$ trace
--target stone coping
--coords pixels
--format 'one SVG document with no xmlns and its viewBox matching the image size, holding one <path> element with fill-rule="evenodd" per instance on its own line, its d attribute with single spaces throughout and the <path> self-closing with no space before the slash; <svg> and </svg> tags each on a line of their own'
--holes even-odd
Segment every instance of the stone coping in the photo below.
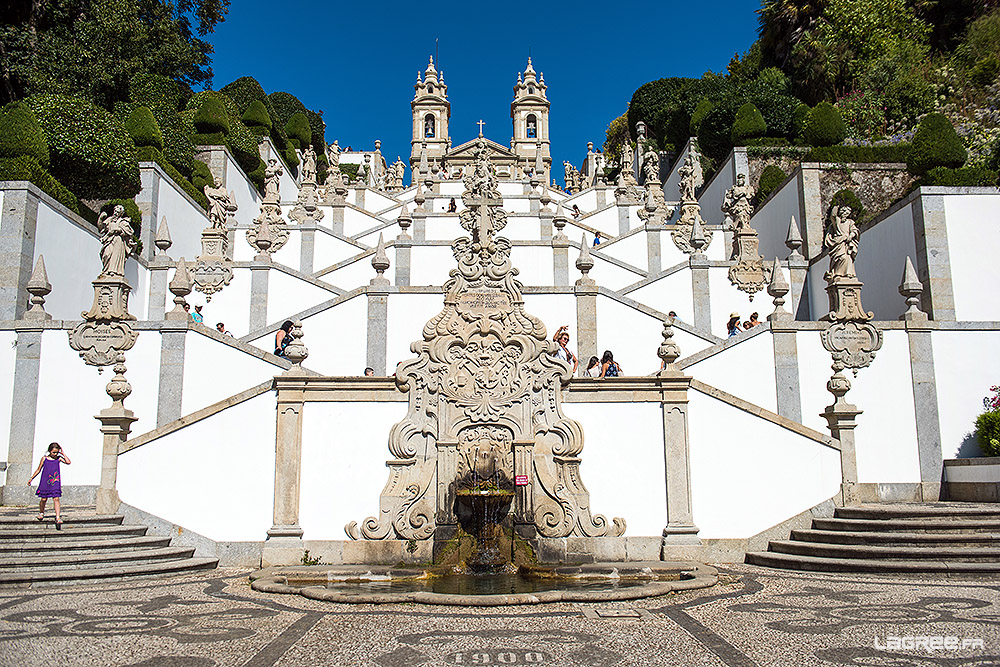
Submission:
<svg viewBox="0 0 1000 667">
<path fill-rule="evenodd" d="M 193 208 L 195 212 L 200 214 L 205 220 L 206 226 L 210 223 L 207 211 L 199 204 L 179 185 L 170 176 L 158 163 L 151 161 L 141 161 L 138 163 L 140 171 L 149 169 L 157 173 L 160 178 L 169 182 L 176 192 L 180 194 Z"/>
<path fill-rule="evenodd" d="M 391 593 L 350 594 L 328 589 L 321 582 L 357 580 L 362 581 L 406 580 L 425 579 L 431 576 L 428 570 L 412 568 L 394 568 L 386 566 L 278 566 L 257 571 L 250 575 L 251 589 L 266 593 L 301 595 L 309 599 L 338 603 L 369 604 L 413 603 L 458 606 L 498 606 L 566 602 L 631 600 L 664 595 L 675 591 L 705 589 L 718 584 L 718 571 L 713 567 L 691 561 L 650 561 L 623 563 L 600 563 L 551 567 L 553 575 L 570 579 L 606 580 L 612 582 L 624 579 L 648 579 L 648 583 L 640 586 L 606 591 L 581 589 L 555 590 L 503 595 L 463 595 L 438 593 L 427 591 Z M 679 577 L 671 580 L 658 580 L 657 577 Z M 297 585 L 296 577 L 302 578 L 304 585 Z"/>
<path fill-rule="evenodd" d="M 972 466 L 987 466 L 991 465 L 1000 466 L 1000 457 L 984 457 L 976 457 L 953 459 L 948 459 L 944 460 L 944 465 L 947 467 Z"/>
</svg>

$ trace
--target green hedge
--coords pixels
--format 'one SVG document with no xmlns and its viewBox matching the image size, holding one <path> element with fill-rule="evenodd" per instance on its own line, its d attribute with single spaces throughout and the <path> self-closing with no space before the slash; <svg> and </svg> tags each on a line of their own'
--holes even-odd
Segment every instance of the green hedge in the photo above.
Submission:
<svg viewBox="0 0 1000 667">
<path fill-rule="evenodd" d="M 258 163 L 252 171 L 247 172 L 247 176 L 260 194 L 263 194 L 264 190 L 265 175 L 266 165 L 262 159 L 258 158 Z"/>
<path fill-rule="evenodd" d="M 230 129 L 229 120 L 221 101 L 216 96 L 205 96 L 197 107 L 192 121 L 197 132 L 201 134 L 212 134 L 217 133 L 228 134 Z"/>
<path fill-rule="evenodd" d="M 86 219 L 94 221 L 93 211 L 81 203 L 78 197 L 60 183 L 31 156 L 23 155 L 18 157 L 6 158 L 0 158 L 0 181 L 28 181 L 36 185 L 43 191 L 75 213 Z"/>
<path fill-rule="evenodd" d="M 783 183 L 787 178 L 787 174 L 779 167 L 775 165 L 768 165 L 762 172 L 759 181 L 757 191 L 758 201 L 762 202 Z"/>
<path fill-rule="evenodd" d="M 992 186 L 998 184 L 998 171 L 982 167 L 966 167 L 955 169 L 943 167 L 935 167 L 927 172 L 921 180 L 921 184 L 932 186 Z"/>
<path fill-rule="evenodd" d="M 132 104 L 146 107 L 150 109 L 163 135 L 163 152 L 167 159 L 183 174 L 190 174 L 194 158 L 194 146 L 179 114 L 192 92 L 188 88 L 165 76 L 146 73 L 140 73 L 132 77 L 129 84 L 129 99 Z"/>
<path fill-rule="evenodd" d="M 992 410 L 983 413 L 978 416 L 975 422 L 975 432 L 980 445 L 983 451 L 986 456 L 1000 456 L 1000 411 Z"/>
<path fill-rule="evenodd" d="M 767 131 L 767 126 L 764 118 L 759 109 L 753 103 L 746 103 L 738 109 L 731 131 L 731 138 L 734 146 L 746 146 L 748 140 L 763 137 Z"/>
<path fill-rule="evenodd" d="M 864 216 L 866 212 L 865 208 L 860 200 L 854 192 L 848 189 L 843 189 L 834 194 L 828 212 L 828 216 L 833 207 L 850 206 L 853 212 L 853 219 L 857 221 L 861 220 Z"/>
<path fill-rule="evenodd" d="M 14 158 L 22 156 L 29 156 L 38 162 L 42 167 L 47 167 L 49 163 L 49 147 L 42 129 L 34 115 L 28 107 L 20 103 L 13 103 L 0 109 L 0 158 Z"/>
<path fill-rule="evenodd" d="M 164 146 L 162 133 L 150 109 L 143 106 L 136 106 L 129 115 L 125 123 L 126 129 L 137 147 L 153 147 L 162 152 Z"/>
<path fill-rule="evenodd" d="M 792 133 L 793 137 L 797 138 L 801 137 L 811 109 L 808 104 L 800 103 L 795 109 L 793 113 L 792 126 Z"/>
<path fill-rule="evenodd" d="M 244 125 L 236 105 L 227 95 L 213 91 L 204 91 L 196 94 L 188 101 L 187 110 L 181 114 L 191 129 L 192 139 L 198 145 L 220 145 L 224 143 L 230 150 L 236 160 L 246 172 L 255 169 L 260 158 L 258 149 L 259 139 Z M 221 140 L 217 133 L 195 133 L 193 117 L 201 106 L 209 99 L 219 102 L 224 110 L 228 122 L 229 130 Z"/>
<path fill-rule="evenodd" d="M 293 169 L 297 167 L 300 162 L 295 150 L 292 146 L 288 146 L 281 154 L 284 161 L 289 168 Z"/>
<path fill-rule="evenodd" d="M 909 144 L 900 144 L 890 146 L 832 146 L 812 149 L 801 159 L 805 162 L 850 163 L 906 163 L 911 149 Z"/>
<path fill-rule="evenodd" d="M 349 181 L 354 181 L 357 176 L 360 164 L 346 163 L 340 162 L 340 170 Z"/>
<path fill-rule="evenodd" d="M 311 143 L 311 129 L 308 122 L 308 119 L 304 113 L 299 112 L 292 115 L 283 128 L 292 146 L 301 150 L 305 150 Z"/>
<path fill-rule="evenodd" d="M 177 170 L 166 158 L 163 153 L 152 146 L 144 146 L 139 149 L 139 157 L 140 161 L 151 161 L 157 163 L 170 177 L 179 186 L 203 208 L 207 210 L 208 206 L 208 201 L 203 191 L 197 187 Z"/>
<path fill-rule="evenodd" d="M 198 190 L 202 192 L 205 185 L 214 187 L 214 177 L 206 163 L 195 159 L 190 180 L 193 186 Z"/>
<path fill-rule="evenodd" d="M 311 143 L 318 152 L 326 149 L 325 137 L 325 123 L 319 113 L 310 110 L 295 96 L 287 92 L 277 91 L 267 96 L 274 109 L 276 120 L 275 127 L 283 128 L 295 113 L 301 113 L 305 115 L 310 129 L 310 137 L 307 143 Z M 277 144 L 279 149 L 284 148 L 283 144 Z M 300 144 L 299 149 L 306 147 Z"/>
<path fill-rule="evenodd" d="M 78 196 L 87 199 L 104 199 L 133 196 L 141 190 L 135 145 L 122 123 L 105 110 L 87 101 L 62 95 L 39 95 L 26 98 L 25 103 L 33 112 L 46 137 L 50 150 L 50 172 L 55 178 Z"/>
<path fill-rule="evenodd" d="M 944 167 L 954 169 L 960 168 L 965 162 L 968 154 L 950 120 L 942 113 L 929 113 L 921 120 L 913 137 L 911 150 L 907 162 L 909 170 L 916 175 L 921 175 L 936 167 Z"/>
<path fill-rule="evenodd" d="M 833 146 L 842 142 L 847 136 L 846 126 L 839 110 L 828 102 L 821 102 L 809 112 L 803 126 L 802 135 L 805 142 L 809 145 L 817 147 Z"/>
<path fill-rule="evenodd" d="M 246 109 L 242 115 L 242 119 L 245 125 L 254 133 L 261 136 L 269 135 L 272 127 L 272 122 L 265 106 L 260 100 L 254 100 Z"/>
</svg>

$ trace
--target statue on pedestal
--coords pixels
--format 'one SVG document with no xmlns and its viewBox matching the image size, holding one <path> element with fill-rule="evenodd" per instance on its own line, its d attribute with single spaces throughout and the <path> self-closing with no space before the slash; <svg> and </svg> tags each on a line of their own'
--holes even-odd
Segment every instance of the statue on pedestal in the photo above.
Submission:
<svg viewBox="0 0 1000 667">
<path fill-rule="evenodd" d="M 227 222 L 229 215 L 237 210 L 237 207 L 233 200 L 233 196 L 222 186 L 222 181 L 218 176 L 214 180 L 215 187 L 204 185 L 204 191 L 209 203 L 209 220 L 213 229 L 225 230 L 227 227 Z"/>
<path fill-rule="evenodd" d="M 103 269 L 101 276 L 124 276 L 125 263 L 128 256 L 135 249 L 134 231 L 131 225 L 131 221 L 122 205 L 116 205 L 110 217 L 106 212 L 101 213 L 97 223 L 97 227 L 101 234 L 102 249 L 101 254 Z"/>
</svg>

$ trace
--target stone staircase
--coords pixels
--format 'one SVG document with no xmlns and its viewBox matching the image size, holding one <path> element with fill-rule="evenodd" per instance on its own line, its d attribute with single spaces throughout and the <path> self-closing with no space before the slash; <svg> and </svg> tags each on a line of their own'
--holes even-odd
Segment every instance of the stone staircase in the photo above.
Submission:
<svg viewBox="0 0 1000 667">
<path fill-rule="evenodd" d="M 973 574 L 1000 573 L 1000 504 L 938 502 L 929 503 L 876 504 L 837 508 L 833 518 L 814 519 L 810 530 L 792 530 L 790 540 L 770 541 L 767 552 L 751 552 L 746 555 L 746 563 L 768 567 L 797 570 L 835 572 Z"/>
<path fill-rule="evenodd" d="M 219 560 L 212 558 L 193 558 L 194 547 L 170 546 L 171 538 L 145 535 L 148 527 L 123 525 L 123 515 L 97 515 L 95 507 L 71 507 L 62 513 L 62 530 L 55 530 L 53 510 L 49 504 L 44 522 L 37 522 L 37 508 L 0 508 L 0 588 L 19 588 L 46 585 L 83 583 L 89 581 L 184 573 L 192 570 L 215 568 Z"/>
</svg>

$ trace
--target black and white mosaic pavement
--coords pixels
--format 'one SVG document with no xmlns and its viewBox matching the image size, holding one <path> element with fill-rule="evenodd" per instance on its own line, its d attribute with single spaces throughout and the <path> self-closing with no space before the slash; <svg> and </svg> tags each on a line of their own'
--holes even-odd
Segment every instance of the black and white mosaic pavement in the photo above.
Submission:
<svg viewBox="0 0 1000 667">
<path fill-rule="evenodd" d="M 448 665 L 547 667 L 659 665 L 751 667 L 757 665 L 943 666 L 958 667 L 1000 665 L 1000 580 L 971 581 L 942 578 L 907 578 L 789 573 L 741 565 L 722 568 L 718 587 L 639 601 L 588 604 L 566 603 L 520 607 L 466 608 L 415 605 L 340 605 L 287 596 L 271 596 L 250 590 L 245 570 L 214 570 L 177 578 L 0 592 L 0 666 L 98 665 L 168 667 L 359 665 L 377 667 L 436 667 Z"/>
</svg>

